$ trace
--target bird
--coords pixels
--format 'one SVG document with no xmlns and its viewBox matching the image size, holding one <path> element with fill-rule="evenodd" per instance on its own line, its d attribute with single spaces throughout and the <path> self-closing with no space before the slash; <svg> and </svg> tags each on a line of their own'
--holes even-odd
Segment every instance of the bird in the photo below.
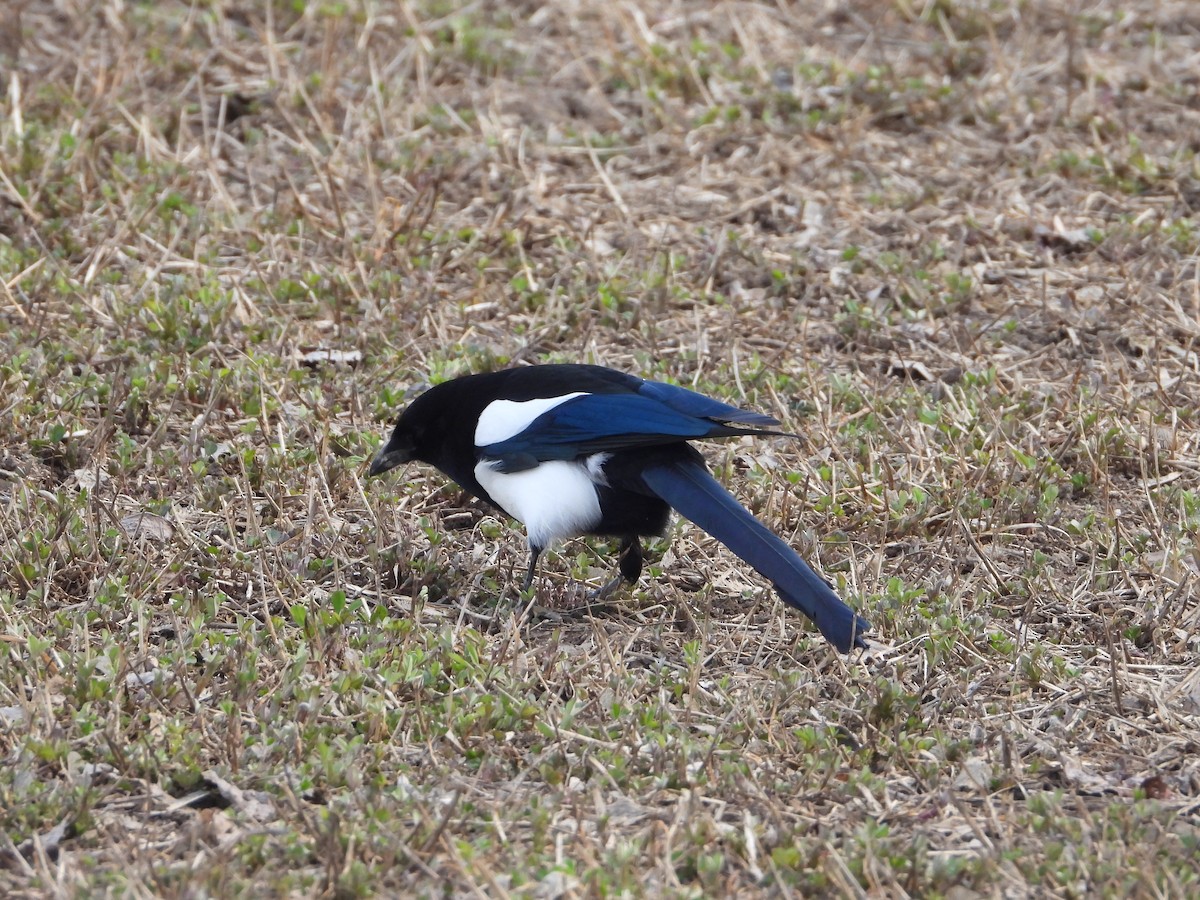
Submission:
<svg viewBox="0 0 1200 900">
<path fill-rule="evenodd" d="M 374 456 L 367 472 L 372 478 L 414 460 L 433 466 L 472 495 L 524 525 L 530 553 L 523 588 L 531 587 L 540 555 L 555 542 L 584 535 L 619 538 L 618 575 L 596 593 L 603 598 L 626 581 L 636 583 L 643 569 L 642 538 L 664 535 L 672 509 L 710 534 L 767 579 L 786 603 L 804 613 L 830 643 L 843 653 L 868 646 L 862 636 L 870 627 L 792 548 L 758 520 L 711 475 L 702 455 L 689 441 L 740 436 L 788 436 L 774 417 L 741 409 L 679 386 L 642 378 L 599 365 L 542 364 L 462 376 L 435 385 L 416 397 L 399 415 L 389 439 Z"/>
</svg>

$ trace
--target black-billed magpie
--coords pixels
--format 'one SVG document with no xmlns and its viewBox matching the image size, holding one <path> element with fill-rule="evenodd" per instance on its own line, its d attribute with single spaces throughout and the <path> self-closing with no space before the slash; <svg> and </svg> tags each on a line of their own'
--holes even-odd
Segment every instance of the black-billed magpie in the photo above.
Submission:
<svg viewBox="0 0 1200 900">
<path fill-rule="evenodd" d="M 677 386 L 646 380 L 600 366 L 565 364 L 526 367 L 461 377 L 433 387 L 415 399 L 399 417 L 390 438 L 373 459 L 368 472 L 372 477 L 415 459 L 433 465 L 471 493 L 525 525 L 531 554 L 524 585 L 530 587 L 540 553 L 555 541 L 582 535 L 616 536 L 621 540 L 619 568 L 622 577 L 634 583 L 642 571 L 641 537 L 663 535 L 672 508 L 719 540 L 768 579 L 787 603 L 805 613 L 841 652 L 866 645 L 861 634 L 870 627 L 787 544 L 765 527 L 710 475 L 702 457 L 688 440 L 746 435 L 780 435 L 766 427 L 780 424 L 772 417 L 740 409 Z M 620 576 L 600 591 L 604 593 L 620 585 Z"/>
</svg>

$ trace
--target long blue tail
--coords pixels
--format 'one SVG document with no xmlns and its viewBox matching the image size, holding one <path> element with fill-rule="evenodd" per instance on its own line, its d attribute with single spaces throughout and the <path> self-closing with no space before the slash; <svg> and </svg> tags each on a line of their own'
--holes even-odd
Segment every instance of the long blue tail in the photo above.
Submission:
<svg viewBox="0 0 1200 900">
<path fill-rule="evenodd" d="M 829 585 L 812 570 L 795 551 L 762 524 L 716 481 L 699 462 L 672 462 L 651 465 L 640 472 L 645 485 L 678 512 L 716 538 L 771 582 L 785 602 L 801 611 L 813 621 L 824 636 L 841 652 L 847 652 L 853 647 L 867 647 L 861 635 L 870 626 L 836 595 Z"/>
</svg>

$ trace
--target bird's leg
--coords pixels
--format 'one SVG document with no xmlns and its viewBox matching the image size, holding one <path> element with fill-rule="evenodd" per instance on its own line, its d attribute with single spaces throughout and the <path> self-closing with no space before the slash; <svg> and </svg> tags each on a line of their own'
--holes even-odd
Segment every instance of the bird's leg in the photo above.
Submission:
<svg viewBox="0 0 1200 900">
<path fill-rule="evenodd" d="M 532 585 L 536 570 L 536 566 L 543 549 L 543 548 L 531 543 L 529 545 L 530 556 L 526 574 L 522 587 L 522 591 L 527 591 Z"/>
<path fill-rule="evenodd" d="M 619 568 L 622 575 L 630 584 L 635 584 L 639 578 L 643 567 L 643 557 L 641 543 L 637 536 L 629 536 L 623 541 L 619 561 Z"/>
<path fill-rule="evenodd" d="M 620 574 L 609 581 L 593 593 L 590 599 L 594 601 L 604 601 L 621 586 L 624 580 L 635 584 L 641 573 L 643 560 L 640 540 L 635 536 L 631 535 L 622 539 L 619 554 L 619 568 Z"/>
</svg>

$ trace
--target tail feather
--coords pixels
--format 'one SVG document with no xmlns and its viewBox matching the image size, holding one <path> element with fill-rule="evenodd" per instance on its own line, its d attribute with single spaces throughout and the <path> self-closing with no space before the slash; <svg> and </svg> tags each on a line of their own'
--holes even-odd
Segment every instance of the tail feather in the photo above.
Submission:
<svg viewBox="0 0 1200 900">
<path fill-rule="evenodd" d="M 861 635 L 871 626 L 837 596 L 830 586 L 811 569 L 795 551 L 761 523 L 716 481 L 699 462 L 654 463 L 641 472 L 645 486 L 681 514 L 716 538 L 771 582 L 783 600 L 809 617 L 828 640 L 842 652 L 867 646 Z"/>
</svg>

